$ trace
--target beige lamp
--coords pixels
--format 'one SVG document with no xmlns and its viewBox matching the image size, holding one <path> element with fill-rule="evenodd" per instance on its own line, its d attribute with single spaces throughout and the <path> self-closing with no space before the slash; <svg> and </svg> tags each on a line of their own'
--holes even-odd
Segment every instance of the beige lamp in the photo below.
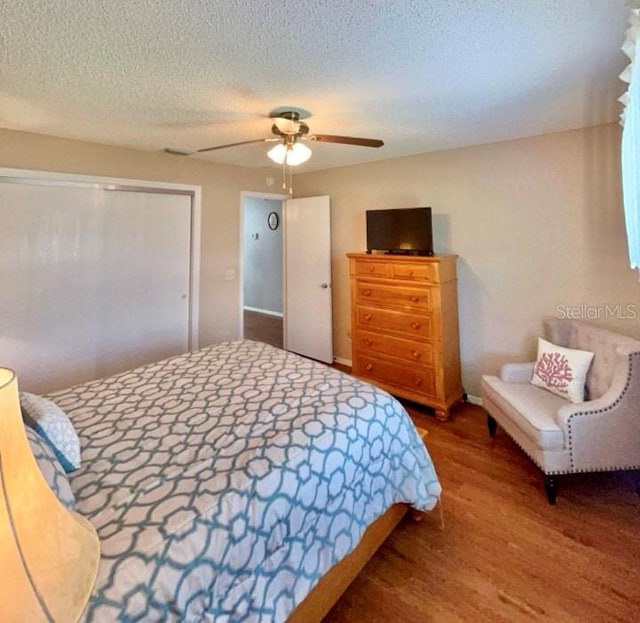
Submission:
<svg viewBox="0 0 640 623">
<path fill-rule="evenodd" d="M 12 370 L 0 367 L 0 574 L 0 622 L 33 623 L 43 621 L 61 623 L 74 622 L 78 620 L 89 598 L 95 581 L 100 555 L 99 541 L 95 530 L 86 519 L 64 507 L 46 483 L 36 463 L 27 440 L 21 415 L 16 377 Z"/>
</svg>

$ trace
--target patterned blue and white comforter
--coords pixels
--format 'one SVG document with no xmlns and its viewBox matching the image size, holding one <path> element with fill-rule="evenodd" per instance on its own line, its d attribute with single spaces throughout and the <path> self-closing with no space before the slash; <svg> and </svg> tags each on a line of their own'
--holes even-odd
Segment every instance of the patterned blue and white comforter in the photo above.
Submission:
<svg viewBox="0 0 640 623">
<path fill-rule="evenodd" d="M 395 502 L 408 502 L 419 510 L 433 509 L 441 491 L 431 460 L 403 407 L 385 392 L 330 368 L 264 344 L 244 341 L 225 343 L 49 395 L 69 415 L 81 438 L 83 466 L 71 476 L 78 509 L 97 529 L 103 550 L 97 581 L 83 620 L 104 622 L 125 621 L 283 621 L 330 567 L 356 547 L 366 527 Z"/>
</svg>

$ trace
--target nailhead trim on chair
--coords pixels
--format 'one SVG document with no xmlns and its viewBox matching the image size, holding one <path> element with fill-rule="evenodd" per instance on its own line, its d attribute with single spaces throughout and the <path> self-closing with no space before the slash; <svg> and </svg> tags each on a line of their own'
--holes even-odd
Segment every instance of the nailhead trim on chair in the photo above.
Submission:
<svg viewBox="0 0 640 623">
<path fill-rule="evenodd" d="M 572 422 L 575 417 L 585 416 L 609 412 L 620 403 L 628 391 L 630 384 L 633 368 L 635 363 L 634 358 L 636 356 L 640 357 L 640 353 L 629 353 L 628 356 L 629 365 L 627 369 L 627 378 L 623 390 L 614 402 L 606 408 L 590 411 L 578 412 L 573 414 L 569 417 L 567 425 L 568 429 L 568 444 L 572 471 L 544 472 L 551 474 L 559 474 L 578 473 L 602 471 L 612 471 L 628 469 L 637 469 L 639 465 L 610 467 L 603 469 L 587 469 L 577 470 L 574 465 L 573 448 Z"/>
<path fill-rule="evenodd" d="M 543 467 L 538 462 L 535 457 L 531 454 L 515 439 L 509 435 L 509 437 L 532 461 L 544 474 L 551 475 L 563 475 L 579 473 L 590 473 L 629 470 L 640 469 L 640 463 L 632 465 L 622 466 L 611 466 L 613 467 L 586 469 L 558 470 L 545 471 Z"/>
<path fill-rule="evenodd" d="M 549 475 L 564 475 L 580 473 L 590 473 L 603 472 L 620 471 L 633 470 L 640 469 L 640 463 L 635 465 L 625 466 L 616 466 L 604 468 L 590 469 L 583 469 L 570 471 L 566 470 L 561 470 L 545 472 L 542 472 Z"/>
</svg>

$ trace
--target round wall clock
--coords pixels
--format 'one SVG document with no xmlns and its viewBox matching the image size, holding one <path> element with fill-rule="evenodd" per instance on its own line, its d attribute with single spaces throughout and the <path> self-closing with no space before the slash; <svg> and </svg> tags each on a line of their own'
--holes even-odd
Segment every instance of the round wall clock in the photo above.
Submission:
<svg viewBox="0 0 640 623">
<path fill-rule="evenodd" d="M 268 215 L 268 225 L 271 230 L 275 230 L 278 228 L 279 224 L 279 218 L 277 213 L 275 212 L 270 212 Z"/>
</svg>

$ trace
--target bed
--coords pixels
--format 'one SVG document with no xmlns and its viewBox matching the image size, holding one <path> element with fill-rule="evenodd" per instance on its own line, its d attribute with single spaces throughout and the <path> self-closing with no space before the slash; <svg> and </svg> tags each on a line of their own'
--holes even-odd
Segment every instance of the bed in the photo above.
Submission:
<svg viewBox="0 0 640 623">
<path fill-rule="evenodd" d="M 322 616 L 409 506 L 424 512 L 434 508 L 442 490 L 424 444 L 402 406 L 385 392 L 331 368 L 265 344 L 235 340 L 47 395 L 70 417 L 82 443 L 82 467 L 69 475 L 77 511 L 89 519 L 100 536 L 101 557 L 96 584 L 82 619 L 87 622 L 142 621 L 234 622 L 311 621 Z"/>
</svg>

